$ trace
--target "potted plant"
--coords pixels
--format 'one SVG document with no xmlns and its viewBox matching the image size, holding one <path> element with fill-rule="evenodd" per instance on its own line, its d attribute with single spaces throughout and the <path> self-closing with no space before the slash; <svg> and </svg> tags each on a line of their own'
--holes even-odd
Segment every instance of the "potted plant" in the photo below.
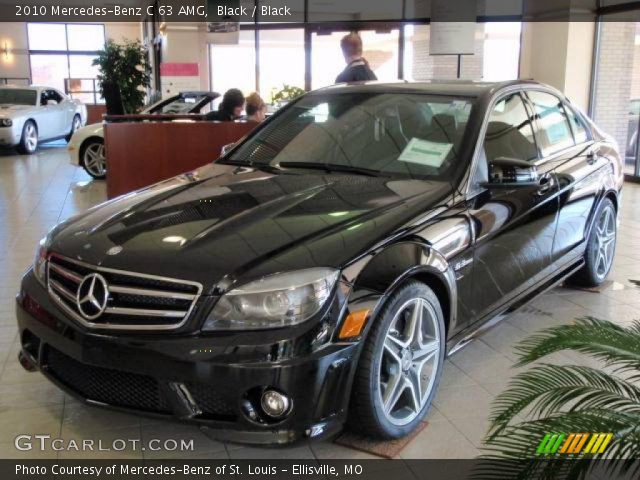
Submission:
<svg viewBox="0 0 640 480">
<path fill-rule="evenodd" d="M 271 103 L 275 106 L 280 107 L 286 104 L 307 92 L 305 90 L 299 87 L 293 86 L 284 83 L 282 89 L 272 92 L 271 99 Z"/>
<path fill-rule="evenodd" d="M 97 77 L 99 84 L 100 92 L 105 98 L 108 112 L 135 113 L 144 106 L 145 91 L 150 85 L 150 69 L 147 59 L 147 48 L 138 41 L 126 41 L 121 45 L 109 39 L 92 64 L 99 67 L 100 72 Z"/>
<path fill-rule="evenodd" d="M 637 478 L 640 473 L 640 397 L 640 321 L 625 328 L 611 322 L 588 317 L 576 320 L 574 324 L 557 326 L 544 330 L 521 342 L 516 348 L 520 358 L 517 366 L 529 365 L 555 352 L 567 350 L 585 354 L 601 362 L 601 366 L 560 365 L 548 363 L 538 363 L 518 374 L 511 380 L 506 390 L 495 399 L 489 432 L 484 442 L 487 450 L 483 467 L 485 473 L 494 479 L 497 472 L 500 478 L 525 478 L 535 472 L 546 478 L 583 478 L 595 467 L 620 470 Z M 592 461 L 607 458 L 612 460 L 606 463 Z"/>
</svg>

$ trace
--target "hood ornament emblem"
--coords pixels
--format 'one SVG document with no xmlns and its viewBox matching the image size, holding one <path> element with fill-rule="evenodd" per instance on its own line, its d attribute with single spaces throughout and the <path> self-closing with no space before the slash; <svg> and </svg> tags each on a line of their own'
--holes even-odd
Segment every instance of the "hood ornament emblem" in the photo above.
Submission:
<svg viewBox="0 0 640 480">
<path fill-rule="evenodd" d="M 89 320 L 94 320 L 104 313 L 107 307 L 109 296 L 108 284 L 104 278 L 100 274 L 92 273 L 83 278 L 78 288 L 76 296 L 76 303 L 78 310 L 83 317 Z"/>
</svg>

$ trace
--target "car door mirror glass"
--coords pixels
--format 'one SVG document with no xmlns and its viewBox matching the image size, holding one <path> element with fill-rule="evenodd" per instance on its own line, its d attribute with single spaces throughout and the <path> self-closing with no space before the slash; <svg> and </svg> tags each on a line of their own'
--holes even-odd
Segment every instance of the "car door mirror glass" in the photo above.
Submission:
<svg viewBox="0 0 640 480">
<path fill-rule="evenodd" d="M 522 186 L 528 186 L 537 185 L 539 180 L 536 166 L 524 160 L 515 158 L 504 157 L 500 157 L 493 160 L 489 163 L 489 180 L 481 185 L 486 188 L 512 188 Z"/>
</svg>

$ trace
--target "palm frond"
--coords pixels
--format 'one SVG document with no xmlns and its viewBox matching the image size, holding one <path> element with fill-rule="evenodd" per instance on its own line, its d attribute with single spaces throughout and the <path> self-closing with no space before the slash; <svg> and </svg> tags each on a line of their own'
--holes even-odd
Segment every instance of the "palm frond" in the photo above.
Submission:
<svg viewBox="0 0 640 480">
<path fill-rule="evenodd" d="M 533 474 L 538 478 L 582 478 L 595 467 L 629 473 L 636 479 L 640 476 L 640 361 L 640 321 L 627 328 L 591 317 L 577 319 L 574 324 L 554 327 L 544 330 L 521 342 L 517 347 L 520 357 L 518 366 L 527 365 L 555 352 L 569 350 L 592 356 L 611 367 L 612 372 L 584 366 L 567 365 L 535 364 L 528 370 L 518 374 L 509 382 L 507 389 L 494 400 L 490 428 L 484 441 L 484 471 L 490 477 L 498 471 L 502 478 L 529 478 Z M 568 435 L 572 433 L 612 433 L 613 437 L 603 453 L 551 456 L 539 455 L 538 445 L 550 432 Z M 603 463 L 597 463 L 601 459 L 612 459 Z M 509 468 L 513 475 L 507 475 Z"/>
<path fill-rule="evenodd" d="M 623 412 L 640 413 L 640 388 L 631 383 L 590 367 L 576 366 L 564 366 L 543 364 L 517 375 L 509 382 L 507 390 L 496 397 L 491 418 L 493 432 L 497 433 L 518 415 L 529 408 L 529 415 L 537 417 L 559 413 L 563 411 L 577 411 L 602 408 L 608 408 Z"/>
<path fill-rule="evenodd" d="M 604 361 L 608 365 L 616 366 L 619 371 L 629 371 L 635 379 L 640 378 L 640 322 L 636 322 L 631 326 L 626 328 L 609 322 L 590 317 L 585 317 L 576 320 L 574 324 L 551 327 L 522 341 L 516 348 L 520 358 L 516 366 L 526 365 L 552 353 L 563 350 L 571 350 L 587 354 Z"/>
</svg>

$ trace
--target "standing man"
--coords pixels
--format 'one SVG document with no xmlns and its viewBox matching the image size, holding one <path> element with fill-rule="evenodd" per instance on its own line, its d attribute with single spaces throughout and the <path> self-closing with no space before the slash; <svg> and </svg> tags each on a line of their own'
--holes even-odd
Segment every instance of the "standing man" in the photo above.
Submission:
<svg viewBox="0 0 640 480">
<path fill-rule="evenodd" d="M 363 49 L 362 40 L 358 33 L 352 32 L 342 38 L 340 43 L 344 58 L 347 64 L 346 68 L 337 76 L 336 83 L 377 80 L 376 76 L 369 66 L 368 62 L 362 56 Z"/>
</svg>

